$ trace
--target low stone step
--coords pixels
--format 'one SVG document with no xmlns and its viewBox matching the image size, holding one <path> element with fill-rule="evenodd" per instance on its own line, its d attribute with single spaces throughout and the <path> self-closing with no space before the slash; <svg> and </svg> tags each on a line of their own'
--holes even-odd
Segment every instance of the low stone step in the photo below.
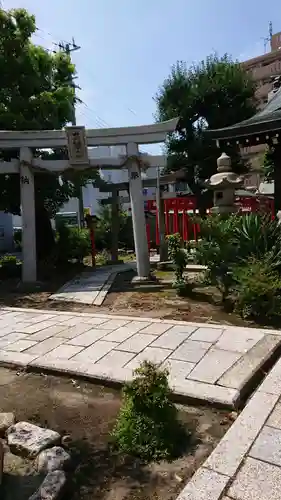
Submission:
<svg viewBox="0 0 281 500">
<path fill-rule="evenodd" d="M 281 345 L 281 335 L 269 334 L 265 336 L 236 362 L 232 367 L 227 370 L 217 382 L 217 385 L 227 387 L 241 391 L 255 375 L 276 352 L 276 351 Z"/>
</svg>

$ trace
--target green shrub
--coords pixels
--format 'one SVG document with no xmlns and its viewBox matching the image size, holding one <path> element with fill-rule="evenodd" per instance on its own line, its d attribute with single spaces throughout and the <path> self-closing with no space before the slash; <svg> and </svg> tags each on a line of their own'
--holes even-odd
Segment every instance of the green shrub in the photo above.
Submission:
<svg viewBox="0 0 281 500">
<path fill-rule="evenodd" d="M 22 248 L 22 230 L 15 230 L 14 233 L 14 239 L 15 249 L 20 251 Z"/>
<path fill-rule="evenodd" d="M 11 278 L 20 277 L 21 271 L 21 264 L 16 257 L 17 256 L 9 255 L 4 255 L 0 260 L 0 275 L 2 279 L 6 279 Z"/>
<path fill-rule="evenodd" d="M 170 235 L 166 237 L 168 244 L 168 253 L 169 259 L 171 259 L 173 263 L 175 271 L 175 281 L 172 286 L 177 290 L 178 295 L 185 296 L 188 292 L 188 284 L 186 280 L 183 276 L 184 271 L 188 262 L 188 255 L 187 251 L 183 246 L 183 241 L 179 233 L 175 233 L 177 234 Z"/>
<path fill-rule="evenodd" d="M 170 390 L 168 382 L 168 372 L 158 368 L 155 364 L 145 361 L 135 372 L 135 378 L 130 382 L 125 385 L 123 392 L 123 403 L 114 429 L 112 435 L 115 445 L 120 452 L 136 456 L 146 461 L 157 461 L 163 459 L 170 459 L 176 456 L 185 441 L 186 435 L 184 430 L 177 418 L 177 410 L 175 406 L 170 400 Z"/>
<path fill-rule="evenodd" d="M 84 258 L 91 254 L 91 244 L 89 232 L 87 229 L 81 229 L 69 227 L 61 223 L 58 228 L 57 234 L 56 251 L 57 255 L 57 259 L 59 263 L 65 263 L 71 260 L 74 260 L 82 263 Z"/>
<path fill-rule="evenodd" d="M 244 318 L 250 318 L 262 320 L 272 320 L 274 317 L 281 316 L 281 279 L 279 274 L 272 266 L 270 262 L 270 255 L 263 260 L 259 260 L 254 257 L 250 257 L 244 265 L 234 268 L 233 275 L 235 282 L 234 290 L 235 296 L 235 310 Z"/>
</svg>

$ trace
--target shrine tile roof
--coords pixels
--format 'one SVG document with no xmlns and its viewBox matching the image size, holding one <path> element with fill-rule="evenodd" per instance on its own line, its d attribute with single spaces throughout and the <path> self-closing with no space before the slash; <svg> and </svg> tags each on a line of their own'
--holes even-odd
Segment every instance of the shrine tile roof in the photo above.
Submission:
<svg viewBox="0 0 281 500">
<path fill-rule="evenodd" d="M 210 138 L 220 140 L 245 138 L 254 135 L 266 133 L 277 132 L 281 130 L 281 87 L 266 106 L 262 110 L 257 112 L 255 115 L 248 119 L 230 126 L 218 129 L 207 129 L 205 132 Z"/>
</svg>

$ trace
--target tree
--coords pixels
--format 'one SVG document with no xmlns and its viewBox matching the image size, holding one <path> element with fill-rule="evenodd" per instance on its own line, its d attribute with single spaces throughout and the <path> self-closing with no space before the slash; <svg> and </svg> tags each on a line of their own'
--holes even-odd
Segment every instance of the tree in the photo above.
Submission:
<svg viewBox="0 0 281 500">
<path fill-rule="evenodd" d="M 263 165 L 263 171 L 265 178 L 265 182 L 270 182 L 274 180 L 274 170 L 275 166 L 274 157 L 274 148 L 268 146 L 264 154 Z"/>
<path fill-rule="evenodd" d="M 31 15 L 24 9 L 17 9 L 8 11 L 0 10 L 0 72 L 1 76 L 0 97 L 0 130 L 29 130 L 60 129 L 70 122 L 73 116 L 73 107 L 75 103 L 75 96 L 72 80 L 75 73 L 75 68 L 70 59 L 69 55 L 60 50 L 54 53 L 32 43 L 30 38 L 36 31 L 35 17 Z M 47 173 L 35 174 L 36 212 L 36 228 L 38 256 L 42 256 L 50 251 L 53 241 L 49 218 L 71 197 L 77 195 L 78 184 L 85 184 L 90 179 L 96 177 L 96 173 L 87 172 L 82 174 L 67 172 L 60 176 Z M 0 175 L 0 209 L 16 214 L 20 214 L 20 190 L 18 173 L 13 175 Z M 67 151 L 63 150 L 55 151 L 34 151 L 34 157 L 53 158 L 67 158 Z M 19 151 L 0 151 L 1 159 L 7 160 L 19 156 Z"/>
<path fill-rule="evenodd" d="M 221 58 L 215 55 L 210 55 L 206 60 L 188 68 L 184 62 L 177 62 L 172 68 L 171 73 L 160 88 L 155 98 L 157 109 L 156 117 L 158 121 L 167 120 L 177 116 L 180 118 L 176 133 L 172 134 L 167 143 L 167 149 L 168 157 L 167 170 L 171 171 L 186 168 L 186 179 L 193 193 L 197 195 L 200 203 L 209 202 L 208 193 L 204 200 L 202 182 L 215 173 L 218 150 L 214 141 L 205 136 L 204 131 L 207 127 L 212 128 L 224 127 L 246 119 L 254 114 L 256 107 L 256 102 L 254 97 L 255 85 L 250 76 L 237 62 L 233 62 L 229 56 L 225 55 Z M 245 170 L 245 163 L 240 159 L 239 151 L 235 148 L 229 148 L 226 152 L 232 156 L 234 169 L 239 172 Z"/>
</svg>

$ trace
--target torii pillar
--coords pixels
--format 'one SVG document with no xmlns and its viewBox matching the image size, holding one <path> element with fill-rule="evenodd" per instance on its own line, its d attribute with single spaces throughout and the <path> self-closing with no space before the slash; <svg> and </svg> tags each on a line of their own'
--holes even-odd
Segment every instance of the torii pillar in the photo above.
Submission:
<svg viewBox="0 0 281 500">
<path fill-rule="evenodd" d="M 150 279 L 150 265 L 146 229 L 146 225 L 144 209 L 143 191 L 140 167 L 139 163 L 135 159 L 130 159 L 128 163 L 129 186 L 130 194 L 131 208 L 133 229 L 138 276 L 133 281 L 145 281 Z M 128 157 L 138 157 L 139 153 L 137 143 L 129 143 L 127 146 L 127 153 Z"/>
</svg>

